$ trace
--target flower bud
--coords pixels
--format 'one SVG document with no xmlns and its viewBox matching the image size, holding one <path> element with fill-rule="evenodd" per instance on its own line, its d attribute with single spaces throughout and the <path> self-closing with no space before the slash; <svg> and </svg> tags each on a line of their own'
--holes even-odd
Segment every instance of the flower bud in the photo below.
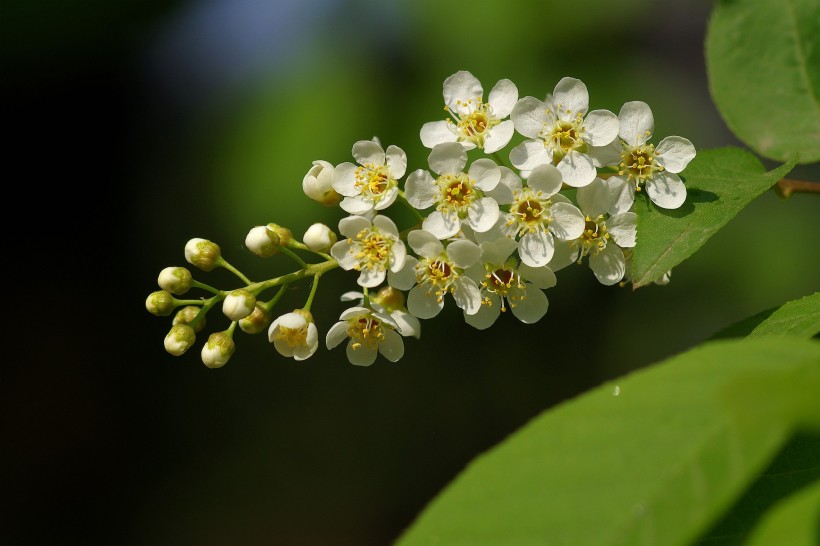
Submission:
<svg viewBox="0 0 820 546">
<path fill-rule="evenodd" d="M 308 228 L 302 240 L 306 246 L 316 252 L 328 252 L 333 245 L 337 240 L 336 234 L 327 226 L 321 223 L 315 223 Z"/>
<path fill-rule="evenodd" d="M 256 303 L 256 298 L 252 293 L 244 289 L 236 289 L 229 293 L 223 302 L 223 313 L 230 319 L 234 321 L 240 320 L 251 314 Z"/>
<path fill-rule="evenodd" d="M 343 197 L 333 189 L 332 184 L 335 167 L 327 161 L 318 160 L 313 162 L 313 166 L 304 177 L 302 185 L 304 193 L 310 198 L 328 207 L 337 205 Z"/>
<path fill-rule="evenodd" d="M 239 326 L 244 333 L 255 334 L 263 332 L 270 324 L 272 317 L 271 313 L 267 311 L 257 302 L 252 313 L 239 321 Z"/>
<path fill-rule="evenodd" d="M 289 246 L 290 242 L 292 241 L 293 237 L 291 230 L 274 223 L 270 223 L 266 225 L 270 229 L 279 237 L 279 246 Z"/>
<path fill-rule="evenodd" d="M 217 244 L 207 240 L 199 238 L 194 238 L 189 240 L 185 247 L 185 257 L 188 262 L 204 271 L 210 271 L 216 267 L 221 257 L 221 252 L 220 248 Z"/>
<path fill-rule="evenodd" d="M 168 316 L 176 306 L 176 301 L 172 294 L 166 290 L 159 290 L 151 293 L 146 300 L 146 309 L 155 316 Z"/>
<path fill-rule="evenodd" d="M 186 324 L 176 324 L 171 328 L 164 341 L 165 350 L 172 355 L 179 356 L 183 354 L 192 346 L 195 341 L 195 332 L 193 328 Z"/>
<path fill-rule="evenodd" d="M 190 288 L 192 284 L 192 276 L 189 270 L 183 267 L 165 267 L 160 273 L 158 277 L 158 285 L 163 289 L 173 294 L 180 295 L 186 293 Z"/>
<path fill-rule="evenodd" d="M 199 315 L 201 308 L 197 306 L 190 305 L 182 308 L 176 314 L 172 323 L 173 325 L 182 324 L 189 324 Z M 195 332 L 200 332 L 206 324 L 205 316 L 201 317 L 193 327 Z"/>
<path fill-rule="evenodd" d="M 212 333 L 202 349 L 201 356 L 203 363 L 210 368 L 219 368 L 226 364 L 235 351 L 235 344 L 231 335 L 224 331 Z"/>
<path fill-rule="evenodd" d="M 405 303 L 405 296 L 403 292 L 391 286 L 385 286 L 378 291 L 376 295 L 370 297 L 370 300 L 374 303 L 381 305 L 388 313 L 392 313 L 394 311 L 404 309 Z"/>
<path fill-rule="evenodd" d="M 275 232 L 267 226 L 256 226 L 250 230 L 245 239 L 245 246 L 253 253 L 261 257 L 268 257 L 278 253 L 278 249 L 280 244 L 280 239 L 276 232 Z"/>
</svg>

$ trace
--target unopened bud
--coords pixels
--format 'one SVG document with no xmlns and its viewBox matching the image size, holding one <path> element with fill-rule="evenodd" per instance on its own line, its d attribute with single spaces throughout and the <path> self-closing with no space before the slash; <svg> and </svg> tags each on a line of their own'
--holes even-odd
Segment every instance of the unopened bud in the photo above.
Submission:
<svg viewBox="0 0 820 546">
<path fill-rule="evenodd" d="M 202 308 L 191 305 L 181 308 L 176 314 L 172 323 L 173 325 L 182 324 L 190 324 L 199 314 Z M 206 326 L 206 320 L 204 316 L 198 320 L 193 327 L 195 332 L 199 332 Z"/>
<path fill-rule="evenodd" d="M 277 253 L 280 245 L 280 239 L 277 233 L 267 226 L 256 226 L 250 230 L 245 239 L 245 246 L 253 253 L 261 257 L 268 257 Z"/>
<path fill-rule="evenodd" d="M 239 321 L 239 325 L 242 331 L 249 334 L 256 334 L 265 331 L 271 323 L 272 316 L 270 312 L 266 310 L 257 302 L 252 313 Z"/>
<path fill-rule="evenodd" d="M 303 192 L 310 198 L 328 207 L 337 205 L 343 197 L 333 189 L 332 184 L 335 167 L 327 161 L 318 160 L 313 162 L 313 166 L 303 178 Z"/>
<path fill-rule="evenodd" d="M 378 291 L 376 295 L 370 297 L 371 301 L 382 306 L 388 313 L 404 308 L 405 304 L 405 296 L 403 292 L 391 286 L 385 286 Z"/>
<path fill-rule="evenodd" d="M 163 289 L 173 294 L 180 295 L 186 293 L 190 288 L 192 284 L 192 276 L 189 270 L 183 267 L 165 267 L 160 273 L 158 277 L 158 285 Z"/>
<path fill-rule="evenodd" d="M 252 293 L 244 289 L 236 289 L 229 293 L 223 302 L 223 313 L 230 319 L 234 321 L 240 320 L 251 314 L 256 303 L 256 298 Z"/>
<path fill-rule="evenodd" d="M 302 240 L 306 246 L 316 252 L 328 252 L 333 245 L 337 240 L 336 234 L 327 226 L 321 223 L 315 223 L 308 228 Z"/>
<path fill-rule="evenodd" d="M 164 341 L 165 350 L 172 355 L 179 356 L 183 354 L 192 346 L 195 341 L 195 332 L 193 328 L 186 324 L 176 324 L 171 328 Z"/>
<path fill-rule="evenodd" d="M 146 309 L 155 316 L 168 316 L 176 306 L 176 301 L 172 294 L 166 290 L 152 292 L 146 299 Z"/>
<path fill-rule="evenodd" d="M 210 271 L 216 267 L 221 257 L 221 252 L 220 248 L 217 244 L 207 240 L 199 238 L 194 238 L 189 240 L 185 247 L 185 257 L 188 262 L 204 271 Z"/>
<path fill-rule="evenodd" d="M 202 349 L 201 356 L 203 363 L 210 368 L 219 368 L 225 365 L 235 352 L 235 344 L 231 335 L 224 331 L 220 332 L 212 333 Z"/>
<path fill-rule="evenodd" d="M 289 245 L 293 238 L 292 231 L 275 223 L 270 223 L 266 225 L 270 229 L 279 237 L 279 244 L 282 246 L 289 246 Z"/>
</svg>

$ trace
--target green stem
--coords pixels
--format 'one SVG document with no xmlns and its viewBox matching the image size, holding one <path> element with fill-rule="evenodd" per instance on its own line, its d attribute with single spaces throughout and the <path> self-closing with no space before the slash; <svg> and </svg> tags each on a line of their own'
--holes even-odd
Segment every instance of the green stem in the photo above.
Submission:
<svg viewBox="0 0 820 546">
<path fill-rule="evenodd" d="M 317 264 L 308 264 L 304 269 L 271 279 L 264 281 L 253 283 L 247 286 L 248 290 L 255 294 L 258 294 L 272 287 L 288 284 L 299 280 L 305 278 L 323 274 L 326 272 L 339 266 L 338 262 L 334 259 Z"/>
<path fill-rule="evenodd" d="M 301 259 L 298 255 L 286 247 L 280 245 L 279 249 L 285 254 L 295 261 L 300 267 L 304 268 L 308 267 L 305 261 Z"/>
<path fill-rule="evenodd" d="M 491 154 L 492 156 L 500 166 L 504 166 L 510 168 L 510 164 L 509 166 L 506 161 L 504 161 L 497 151 Z"/>
<path fill-rule="evenodd" d="M 365 287 L 363 289 L 363 298 L 362 307 L 369 308 L 370 306 L 369 294 L 368 289 L 369 288 Z"/>
<path fill-rule="evenodd" d="M 243 281 L 247 285 L 251 285 L 252 283 L 247 277 L 220 256 L 217 261 L 217 265 L 225 268 L 230 271 Z"/>
<path fill-rule="evenodd" d="M 288 284 L 283 284 L 280 288 L 276 295 L 270 300 L 266 302 L 258 303 L 259 306 L 266 312 L 270 312 L 279 300 L 283 296 L 287 289 Z"/>
<path fill-rule="evenodd" d="M 775 185 L 775 190 L 778 195 L 783 198 L 788 198 L 793 193 L 820 193 L 820 182 L 791 179 L 782 179 Z"/>
<path fill-rule="evenodd" d="M 307 300 L 303 308 L 307 311 L 309 311 L 316 293 L 321 275 L 321 273 L 317 273 L 314 277 L 311 288 L 311 291 Z"/>
<path fill-rule="evenodd" d="M 331 255 L 321 252 L 310 249 L 307 245 L 294 240 L 291 240 L 288 244 L 288 248 L 297 249 L 307 251 L 317 255 L 327 260 L 332 260 L 333 258 Z"/>
<path fill-rule="evenodd" d="M 191 286 L 197 288 L 203 289 L 212 293 L 218 295 L 223 292 L 209 285 L 200 282 L 193 279 Z"/>
</svg>

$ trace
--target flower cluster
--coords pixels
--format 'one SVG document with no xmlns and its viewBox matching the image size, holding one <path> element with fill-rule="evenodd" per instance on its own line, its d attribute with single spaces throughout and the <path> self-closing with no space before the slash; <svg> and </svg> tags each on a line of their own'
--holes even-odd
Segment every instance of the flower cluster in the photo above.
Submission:
<svg viewBox="0 0 820 546">
<path fill-rule="evenodd" d="M 456 305 L 470 327 L 488 329 L 506 310 L 526 325 L 543 319 L 549 306 L 545 290 L 557 285 L 555 272 L 573 263 L 587 263 L 596 279 L 605 286 L 621 283 L 629 278 L 629 262 L 636 243 L 637 216 L 633 209 L 639 191 L 660 208 L 675 209 L 684 204 L 687 190 L 679 174 L 695 156 L 695 147 L 687 139 L 673 135 L 650 145 L 655 122 L 649 105 L 638 101 L 625 103 L 618 114 L 602 109 L 590 110 L 587 87 L 579 79 L 564 77 L 544 100 L 529 96 L 519 97 L 518 87 L 506 78 L 496 83 L 485 101 L 482 84 L 470 72 L 460 71 L 443 81 L 445 119 L 422 124 L 420 142 L 430 150 L 426 166 L 408 173 L 408 155 L 396 144 L 384 148 L 377 138 L 358 141 L 352 146 L 352 161 L 336 165 L 324 160 L 314 161 L 301 183 L 306 196 L 328 207 L 339 207 L 347 214 L 338 222 L 338 233 L 321 223 L 311 225 L 299 242 L 288 229 L 272 224 L 251 228 L 244 244 L 259 257 L 286 255 L 300 267 L 291 274 L 253 283 L 224 259 L 216 243 L 193 238 L 185 248 L 186 261 L 206 272 L 220 266 L 234 272 L 244 285 L 226 292 L 198 282 L 185 267 L 166 267 L 157 279 L 161 289 L 149 295 L 145 305 L 154 315 L 167 316 L 178 308 L 164 348 L 174 356 L 185 353 L 205 324 L 205 314 L 218 303 L 231 323 L 226 330 L 212 334 L 202 349 L 202 361 L 209 367 L 222 367 L 235 351 L 233 336 L 237 325 L 246 333 L 268 332 L 269 340 L 281 355 L 300 361 L 314 355 L 322 337 L 310 311 L 321 275 L 335 268 L 356 272 L 359 290 L 344 294 L 341 300 L 353 303 L 327 331 L 323 340 L 329 350 L 347 340 L 346 353 L 351 364 L 369 367 L 380 354 L 393 363 L 404 355 L 404 337 L 421 337 L 421 320 L 435 318 L 446 305 Z M 273 318 L 273 309 L 290 284 L 312 278 L 312 288 L 304 306 Z M 400 228 L 388 215 L 390 207 L 407 206 L 418 222 Z M 193 287 L 212 293 L 209 299 L 176 299 Z M 520 142 L 511 147 L 506 160 L 500 154 L 518 134 Z M 321 259 L 316 264 L 303 261 L 304 252 Z M 276 287 L 276 295 L 265 301 L 261 293 Z"/>
</svg>

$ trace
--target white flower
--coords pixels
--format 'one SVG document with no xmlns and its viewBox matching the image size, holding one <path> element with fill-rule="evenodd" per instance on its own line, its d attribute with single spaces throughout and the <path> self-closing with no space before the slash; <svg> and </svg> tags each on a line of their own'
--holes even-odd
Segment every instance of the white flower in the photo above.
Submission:
<svg viewBox="0 0 820 546">
<path fill-rule="evenodd" d="M 310 249 L 315 252 L 328 252 L 334 243 L 335 244 L 337 239 L 336 234 L 327 226 L 321 223 L 314 223 L 307 230 L 303 237 L 304 244 Z"/>
<path fill-rule="evenodd" d="M 360 286 L 371 288 L 380 285 L 389 273 L 397 272 L 403 268 L 407 254 L 405 245 L 399 238 L 399 232 L 394 222 L 386 216 L 376 215 L 372 222 L 364 216 L 350 216 L 341 220 L 339 224 L 340 233 L 347 238 L 334 244 L 330 251 L 331 255 L 339 262 L 340 267 L 346 270 L 354 269 L 361 272 L 357 281 Z"/>
<path fill-rule="evenodd" d="M 476 267 L 481 254 L 480 247 L 473 242 L 465 239 L 450 240 L 446 246 L 432 234 L 423 230 L 415 230 L 408 233 L 408 243 L 421 259 L 408 256 L 404 270 L 393 278 L 391 285 L 401 290 L 410 289 L 407 300 L 407 305 L 411 314 L 422 319 L 432 318 L 439 314 L 444 304 L 444 298 L 448 293 L 452 294 L 456 304 L 468 314 L 474 314 L 480 309 L 481 297 L 478 286 L 465 270 Z"/>
<path fill-rule="evenodd" d="M 318 347 L 318 331 L 315 325 L 311 314 L 303 309 L 297 309 L 292 312 L 284 314 L 272 322 L 269 328 L 269 341 L 273 343 L 277 352 L 286 357 L 292 357 L 298 361 L 305 360 L 314 354 Z"/>
<path fill-rule="evenodd" d="M 481 260 L 484 265 L 485 276 L 481 281 L 482 304 L 480 310 L 472 315 L 464 314 L 467 323 L 479 329 L 487 329 L 499 318 L 501 312 L 505 312 L 508 304 L 514 316 L 526 324 L 533 324 L 542 318 L 547 312 L 548 300 L 542 290 L 556 285 L 556 278 L 549 266 L 533 267 L 519 263 L 511 255 L 516 249 L 516 242 L 507 238 L 502 238 L 495 241 L 488 241 L 481 244 L 482 255 Z"/>
<path fill-rule="evenodd" d="M 580 236 L 584 228 L 584 218 L 582 213 L 566 198 L 558 193 L 562 186 L 561 174 L 556 167 L 548 164 L 535 167 L 527 182 L 527 186 L 522 187 L 519 179 L 508 179 L 513 191 L 513 202 L 508 213 L 504 215 L 503 231 L 509 237 L 519 239 L 519 254 L 523 263 L 533 267 L 543 267 L 551 260 L 554 250 L 554 236 L 562 240 L 571 240 Z"/>
<path fill-rule="evenodd" d="M 628 211 L 634 200 L 634 194 L 643 186 L 648 196 L 657 206 L 667 209 L 675 209 L 680 207 L 686 199 L 686 187 L 678 175 L 696 155 L 696 150 L 690 140 L 677 136 L 669 136 L 660 141 L 657 147 L 647 143 L 654 129 L 654 119 L 650 108 L 646 103 L 638 101 L 626 102 L 619 113 L 620 126 L 619 135 L 621 142 L 621 159 L 618 175 L 611 178 L 616 190 L 616 201 L 613 205 L 615 211 L 622 212 Z"/>
<path fill-rule="evenodd" d="M 562 175 L 564 182 L 571 186 L 580 187 L 587 185 L 596 177 L 596 166 L 604 166 L 596 158 L 596 148 L 608 146 L 618 135 L 618 117 L 608 110 L 595 110 L 588 112 L 589 98 L 586 86 L 579 80 L 567 77 L 559 81 L 551 97 L 546 102 L 529 96 L 519 100 L 510 115 L 517 131 L 529 139 L 514 148 L 510 154 L 510 162 L 521 171 L 522 176 L 527 177 L 536 166 L 544 164 L 555 164 Z"/>
<path fill-rule="evenodd" d="M 404 346 L 402 338 L 395 330 L 396 326 L 389 315 L 363 307 L 354 307 L 344 311 L 340 316 L 341 320 L 332 326 L 327 333 L 326 342 L 328 349 L 332 349 L 349 337 L 346 353 L 351 364 L 362 366 L 369 366 L 374 362 L 379 352 L 392 363 L 397 361 L 404 355 Z"/>
<path fill-rule="evenodd" d="M 327 161 L 318 160 L 313 162 L 313 166 L 304 177 L 302 185 L 304 193 L 310 198 L 326 206 L 333 206 L 339 203 L 343 197 L 332 188 L 335 167 Z"/>
<path fill-rule="evenodd" d="M 394 202 L 398 194 L 398 181 L 406 172 L 407 160 L 405 152 L 401 148 L 392 145 L 388 147 L 386 153 L 376 140 L 362 140 L 354 144 L 352 153 L 359 166 L 349 162 L 342 163 L 335 168 L 332 185 L 334 190 L 345 197 L 340 204 L 341 208 L 351 214 L 361 215 L 374 210 L 378 211 L 386 208 Z"/>
<path fill-rule="evenodd" d="M 508 144 L 514 133 L 514 125 L 512 121 L 503 119 L 509 116 L 518 98 L 518 90 L 514 83 L 507 79 L 499 80 L 489 94 L 488 102 L 483 102 L 483 89 L 478 79 L 466 71 L 460 71 L 445 79 L 443 86 L 443 94 L 445 102 L 445 109 L 453 119 L 425 123 L 421 130 L 420 135 L 423 145 L 430 148 L 445 142 L 458 142 L 467 150 L 477 148 L 482 149 L 487 153 L 494 153 Z"/>
<path fill-rule="evenodd" d="M 370 296 L 370 304 L 376 311 L 388 313 L 395 323 L 397 331 L 404 337 L 413 337 L 420 339 L 421 331 L 421 327 L 419 319 L 411 314 L 405 306 L 405 298 L 403 293 L 399 290 L 390 286 L 386 286 L 379 290 L 377 294 Z M 355 301 L 360 307 L 364 305 L 364 293 L 355 291 L 350 291 L 344 293 L 341 297 L 341 301 Z"/>
<path fill-rule="evenodd" d="M 614 196 L 611 186 L 598 177 L 588 187 L 578 189 L 578 203 L 585 215 L 585 227 L 581 236 L 569 243 L 569 259 L 576 260 L 580 263 L 584 256 L 589 256 L 589 265 L 599 282 L 605 285 L 613 285 L 622 280 L 626 274 L 626 259 L 623 249 L 635 247 L 637 216 L 634 212 L 625 212 L 608 215 Z"/>
<path fill-rule="evenodd" d="M 467 163 L 467 154 L 462 146 L 456 143 L 443 143 L 434 147 L 428 159 L 431 170 L 440 175 L 435 179 L 424 169 L 417 170 L 408 177 L 405 188 L 407 200 L 414 207 L 421 210 L 435 205 L 436 209 L 425 218 L 422 228 L 440 239 L 451 237 L 458 233 L 463 221 L 476 231 L 486 231 L 494 225 L 499 215 L 499 204 L 491 197 L 485 197 L 483 192 L 493 190 L 501 179 L 501 170 L 491 159 L 478 159 L 472 163 L 467 173 L 462 172 Z"/>
</svg>

